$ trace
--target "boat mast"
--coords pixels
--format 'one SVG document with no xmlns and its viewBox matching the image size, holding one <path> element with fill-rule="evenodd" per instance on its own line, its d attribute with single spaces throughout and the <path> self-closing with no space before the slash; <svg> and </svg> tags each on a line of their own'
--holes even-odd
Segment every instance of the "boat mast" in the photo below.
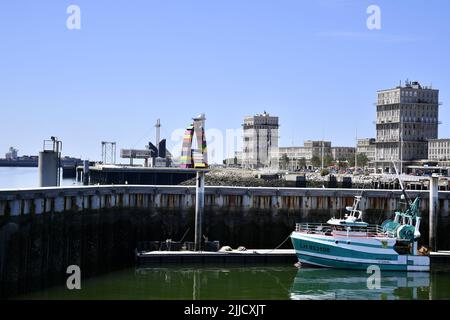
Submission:
<svg viewBox="0 0 450 320">
<path fill-rule="evenodd" d="M 404 195 L 407 205 L 408 209 L 410 209 L 411 208 L 412 202 L 407 194 L 400 176 L 394 161 L 392 161 L 393 165 L 397 175 L 401 189 L 402 189 L 402 194 Z"/>
<path fill-rule="evenodd" d="M 357 171 L 357 149 L 358 135 L 358 131 L 356 127 L 356 142 L 355 157 L 355 166 L 354 170 L 355 168 L 354 172 L 356 175 Z"/>
<path fill-rule="evenodd" d="M 404 174 L 403 173 L 403 126 L 401 122 L 400 124 L 400 175 Z"/>
</svg>

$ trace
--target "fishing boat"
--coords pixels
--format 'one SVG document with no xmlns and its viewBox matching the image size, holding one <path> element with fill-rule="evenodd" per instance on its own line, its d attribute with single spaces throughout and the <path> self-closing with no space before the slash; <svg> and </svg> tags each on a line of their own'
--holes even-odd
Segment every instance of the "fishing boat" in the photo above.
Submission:
<svg viewBox="0 0 450 320">
<path fill-rule="evenodd" d="M 418 249 L 419 231 L 421 219 L 419 210 L 420 204 L 419 196 L 412 202 L 408 197 L 400 181 L 403 190 L 402 199 L 406 200 L 406 210 L 395 212 L 394 220 L 387 220 L 381 225 L 372 225 L 363 221 L 363 212 L 358 209 L 363 194 L 356 196 L 352 207 L 347 207 L 348 214 L 343 218 L 332 218 L 326 223 L 308 223 L 296 224 L 295 230 L 290 236 L 299 261 L 301 265 L 307 265 L 319 267 L 366 270 L 370 266 L 378 266 L 381 270 L 398 271 L 429 271 L 429 256 L 420 255 Z"/>
</svg>

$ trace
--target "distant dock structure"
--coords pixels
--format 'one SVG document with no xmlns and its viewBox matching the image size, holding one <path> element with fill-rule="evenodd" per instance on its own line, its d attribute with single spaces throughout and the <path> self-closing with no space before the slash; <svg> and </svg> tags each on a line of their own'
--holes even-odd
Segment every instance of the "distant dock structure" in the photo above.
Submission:
<svg viewBox="0 0 450 320">
<path fill-rule="evenodd" d="M 160 134 L 161 122 L 159 118 L 155 124 L 156 132 L 156 136 L 155 145 L 151 142 L 143 149 L 122 149 L 120 154 L 121 158 L 126 159 L 130 159 L 130 166 L 134 166 L 133 162 L 135 159 L 140 160 L 144 160 L 144 168 L 155 167 L 170 167 L 172 162 L 172 154 L 167 150 L 166 145 L 166 139 L 160 140 Z"/>
<path fill-rule="evenodd" d="M 205 115 L 202 114 L 197 117 L 193 118 L 193 122 L 187 127 L 184 137 L 179 167 L 173 167 L 173 155 L 167 150 L 166 143 L 166 139 L 161 139 L 161 122 L 159 118 L 155 123 L 156 133 L 156 139 L 154 143 L 149 142 L 145 149 L 121 149 L 120 154 L 121 158 L 130 160 L 129 165 L 118 165 L 110 163 L 104 163 L 89 167 L 89 178 L 90 184 L 111 185 L 129 184 L 136 185 L 177 185 L 188 180 L 195 178 L 198 170 L 208 168 L 207 147 L 205 133 Z M 145 160 L 143 165 L 134 165 L 134 160 Z M 102 145 L 102 151 L 106 147 Z M 194 147 L 195 140 L 197 147 Z"/>
<path fill-rule="evenodd" d="M 170 167 L 134 167 L 128 166 L 124 167 L 116 166 L 109 166 L 96 166 L 90 167 L 89 173 L 90 177 L 90 184 L 111 185 L 129 184 L 130 185 L 177 185 L 185 181 L 192 179 L 196 177 L 196 170 Z"/>
</svg>

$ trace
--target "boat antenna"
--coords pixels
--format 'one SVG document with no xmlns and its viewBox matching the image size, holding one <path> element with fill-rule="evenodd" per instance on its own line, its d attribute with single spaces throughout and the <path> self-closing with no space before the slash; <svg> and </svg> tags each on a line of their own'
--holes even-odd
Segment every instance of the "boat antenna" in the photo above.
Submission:
<svg viewBox="0 0 450 320">
<path fill-rule="evenodd" d="M 398 171 L 394 161 L 392 161 L 397 177 L 398 180 L 401 188 L 402 189 L 402 193 L 404 196 L 408 206 L 408 208 L 409 210 L 412 204 L 412 202 L 411 200 L 407 194 L 401 179 L 401 177 Z"/>
</svg>

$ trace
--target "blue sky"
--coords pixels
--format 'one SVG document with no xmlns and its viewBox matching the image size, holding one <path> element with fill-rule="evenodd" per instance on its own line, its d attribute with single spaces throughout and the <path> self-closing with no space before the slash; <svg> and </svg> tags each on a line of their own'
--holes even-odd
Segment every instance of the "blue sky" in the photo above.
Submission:
<svg viewBox="0 0 450 320">
<path fill-rule="evenodd" d="M 239 129 L 244 116 L 266 111 L 281 118 L 280 146 L 300 145 L 305 139 L 331 139 L 334 145 L 354 145 L 356 127 L 360 137 L 375 137 L 375 91 L 396 86 L 400 80 L 417 80 L 440 89 L 441 113 L 440 137 L 450 137 L 449 111 L 446 102 L 450 101 L 450 5 L 449 1 L 403 0 L 394 1 L 336 0 L 191 0 L 101 1 L 97 0 L 47 1 L 30 1 L 17 0 L 0 2 L 0 156 L 11 146 L 19 148 L 21 154 L 37 154 L 44 139 L 56 134 L 64 141 L 64 154 L 100 160 L 102 140 L 117 141 L 118 148 L 143 147 L 154 135 L 154 122 L 161 117 L 163 137 L 169 138 L 173 130 L 186 127 L 192 117 L 202 112 L 207 115 L 207 129 Z M 66 29 L 67 8 L 72 3 L 81 8 L 81 30 Z M 366 8 L 373 3 L 381 8 L 381 30 L 368 30 Z"/>
</svg>

